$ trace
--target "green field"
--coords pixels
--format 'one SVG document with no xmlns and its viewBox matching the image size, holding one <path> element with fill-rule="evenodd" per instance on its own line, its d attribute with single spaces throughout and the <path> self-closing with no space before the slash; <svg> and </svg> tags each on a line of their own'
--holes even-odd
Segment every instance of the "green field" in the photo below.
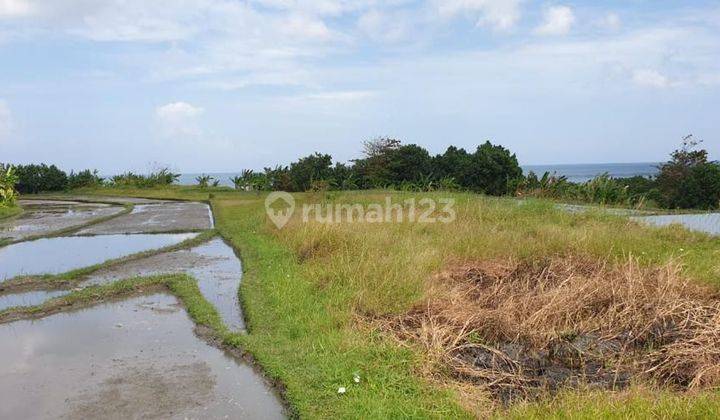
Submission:
<svg viewBox="0 0 720 420">
<path fill-rule="evenodd" d="M 297 214 L 283 230 L 278 230 L 266 219 L 263 194 L 176 187 L 140 190 L 116 189 L 96 190 L 92 193 L 211 201 L 219 233 L 238 249 L 246 271 L 240 294 L 250 333 L 239 337 L 236 344 L 251 353 L 269 376 L 281 383 L 288 403 L 303 418 L 380 418 L 397 417 L 436 418 L 486 416 L 543 417 L 550 416 L 701 417 L 720 412 L 720 396 L 711 390 L 717 385 L 711 381 L 686 392 L 639 378 L 623 391 L 570 390 L 527 402 L 500 403 L 482 386 L 457 379 L 439 357 L 420 342 L 402 340 L 381 325 L 396 320 L 426 302 L 440 299 L 443 285 L 433 281 L 436 275 L 462 265 L 504 262 L 532 266 L 549 261 L 583 261 L 616 277 L 629 273 L 618 285 L 655 281 L 653 275 L 673 269 L 666 281 L 681 298 L 714 299 L 720 279 L 720 240 L 674 227 L 655 230 L 599 211 L 576 214 L 559 211 L 551 202 L 491 198 L 461 193 L 339 192 L 295 195 L 299 203 L 382 203 L 389 194 L 396 203 L 412 197 L 450 197 L 456 200 L 457 220 L 450 224 L 388 223 L 302 223 Z M 603 278 L 594 279 L 601 290 Z M 580 320 L 577 329 L 581 330 L 586 320 Z"/>
</svg>

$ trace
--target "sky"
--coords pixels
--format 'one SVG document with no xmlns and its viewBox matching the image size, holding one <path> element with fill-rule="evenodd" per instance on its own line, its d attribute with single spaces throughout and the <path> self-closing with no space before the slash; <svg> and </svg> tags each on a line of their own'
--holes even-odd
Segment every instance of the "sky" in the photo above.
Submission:
<svg viewBox="0 0 720 420">
<path fill-rule="evenodd" d="M 703 141 L 713 159 L 720 159 L 720 3 L 716 1 L 613 0 L 607 1 L 453 0 L 0 0 L 0 162 L 48 162 L 69 169 L 97 168 L 105 174 L 167 166 L 182 172 L 216 172 L 255 169 L 286 163 L 316 151 L 330 154 L 339 162 L 359 157 L 364 140 L 386 135 L 425 147 L 433 154 L 443 152 L 450 144 L 472 150 L 486 139 L 509 148 L 523 164 L 631 162 L 661 162 L 690 132 Z"/>
</svg>

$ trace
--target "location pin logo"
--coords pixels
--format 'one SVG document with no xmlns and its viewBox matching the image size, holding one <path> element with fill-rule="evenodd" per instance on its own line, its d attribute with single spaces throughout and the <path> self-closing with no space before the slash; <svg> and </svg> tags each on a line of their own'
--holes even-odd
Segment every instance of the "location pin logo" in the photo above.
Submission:
<svg viewBox="0 0 720 420">
<path fill-rule="evenodd" d="M 266 197 L 265 204 L 267 216 L 275 224 L 278 229 L 282 229 L 289 221 L 293 214 L 295 209 L 295 201 L 291 194 L 283 191 L 277 191 L 271 193 Z"/>
</svg>

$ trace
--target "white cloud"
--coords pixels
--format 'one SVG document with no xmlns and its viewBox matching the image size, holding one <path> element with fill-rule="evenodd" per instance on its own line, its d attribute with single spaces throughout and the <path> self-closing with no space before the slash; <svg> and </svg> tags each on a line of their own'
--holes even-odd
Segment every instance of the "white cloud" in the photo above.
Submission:
<svg viewBox="0 0 720 420">
<path fill-rule="evenodd" d="M 535 32 L 540 35 L 565 35 L 570 31 L 575 21 L 575 16 L 573 10 L 567 6 L 553 6 L 546 9 L 543 16 L 543 23 L 536 28 Z"/>
<path fill-rule="evenodd" d="M 5 137 L 9 134 L 11 127 L 11 121 L 12 119 L 10 110 L 8 106 L 4 100 L 0 99 L 0 141 L 5 139 Z"/>
<path fill-rule="evenodd" d="M 281 29 L 284 34 L 293 37 L 300 37 L 301 39 L 316 40 L 325 40 L 331 38 L 331 32 L 322 20 L 308 15 L 296 14 L 285 18 L 281 24 Z"/>
<path fill-rule="evenodd" d="M 33 7 L 28 1 L 24 0 L 0 0 L 0 19 L 5 18 L 12 18 L 24 16 L 31 14 L 33 11 Z"/>
<path fill-rule="evenodd" d="M 201 133 L 197 120 L 204 112 L 202 108 L 194 106 L 185 102 L 174 102 L 161 106 L 157 107 L 155 111 L 156 117 L 160 122 L 164 135 L 168 137 L 186 136 L 195 136 Z"/>
<path fill-rule="evenodd" d="M 451 18 L 461 15 L 477 18 L 477 24 L 480 26 L 489 26 L 496 30 L 508 30 L 513 28 L 516 24 L 520 17 L 520 13 L 519 0 L 433 0 L 437 13 L 443 18 Z"/>
<path fill-rule="evenodd" d="M 608 13 L 596 22 L 597 26 L 603 29 L 610 31 L 616 31 L 620 29 L 622 25 L 621 18 L 615 13 L 612 12 Z"/>
<path fill-rule="evenodd" d="M 306 99 L 323 101 L 344 102 L 349 102 L 368 99 L 376 95 L 376 92 L 372 91 L 329 91 L 331 92 L 312 93 L 314 94 L 303 95 L 302 98 Z"/>
<path fill-rule="evenodd" d="M 374 9 L 363 14 L 358 18 L 357 25 L 360 30 L 372 39 L 377 41 L 396 42 L 405 38 L 408 33 L 408 30 L 405 19 L 401 16 L 393 15 Z"/>
<path fill-rule="evenodd" d="M 632 77 L 633 81 L 637 84 L 641 86 L 657 88 L 664 88 L 669 86 L 670 82 L 668 78 L 659 72 L 655 70 L 651 69 L 638 69 L 633 72 Z"/>
</svg>

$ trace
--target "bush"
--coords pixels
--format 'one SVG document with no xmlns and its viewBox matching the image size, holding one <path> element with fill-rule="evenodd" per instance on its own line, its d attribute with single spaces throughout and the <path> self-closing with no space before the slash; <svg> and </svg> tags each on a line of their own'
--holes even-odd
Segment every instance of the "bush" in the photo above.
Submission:
<svg viewBox="0 0 720 420">
<path fill-rule="evenodd" d="M 36 165 L 35 163 L 28 165 L 20 165 L 16 167 L 16 172 L 18 179 L 16 186 L 17 191 L 21 193 L 27 193 L 32 194 L 42 192 L 59 191 L 66 190 L 68 183 L 68 178 L 65 172 L 59 169 L 54 165 L 49 166 L 45 164 Z"/>
<path fill-rule="evenodd" d="M 18 180 L 18 178 L 13 167 L 12 166 L 0 164 L 0 207 L 10 207 L 15 205 L 18 195 L 17 191 L 15 190 L 15 186 Z"/>
<path fill-rule="evenodd" d="M 657 179 L 661 201 L 664 206 L 670 208 L 688 208 L 715 209 L 720 206 L 720 164 L 708 161 L 708 155 L 706 150 L 697 148 L 701 141 L 695 141 L 692 135 L 688 135 L 683 139 L 681 148 L 674 151 L 671 155 L 671 160 L 660 167 L 660 173 Z"/>
<path fill-rule="evenodd" d="M 92 171 L 88 169 L 89 170 L 84 170 L 77 173 L 71 172 L 68 177 L 67 188 L 72 189 L 87 187 L 93 187 L 102 186 L 104 182 L 103 178 L 99 176 L 97 170 Z"/>
<path fill-rule="evenodd" d="M 147 175 L 136 174 L 132 172 L 128 172 L 124 174 L 114 176 L 110 178 L 110 186 L 117 187 L 150 188 L 157 186 L 163 186 L 170 185 L 176 182 L 180 175 L 172 172 L 167 168 L 163 168 Z"/>
</svg>

